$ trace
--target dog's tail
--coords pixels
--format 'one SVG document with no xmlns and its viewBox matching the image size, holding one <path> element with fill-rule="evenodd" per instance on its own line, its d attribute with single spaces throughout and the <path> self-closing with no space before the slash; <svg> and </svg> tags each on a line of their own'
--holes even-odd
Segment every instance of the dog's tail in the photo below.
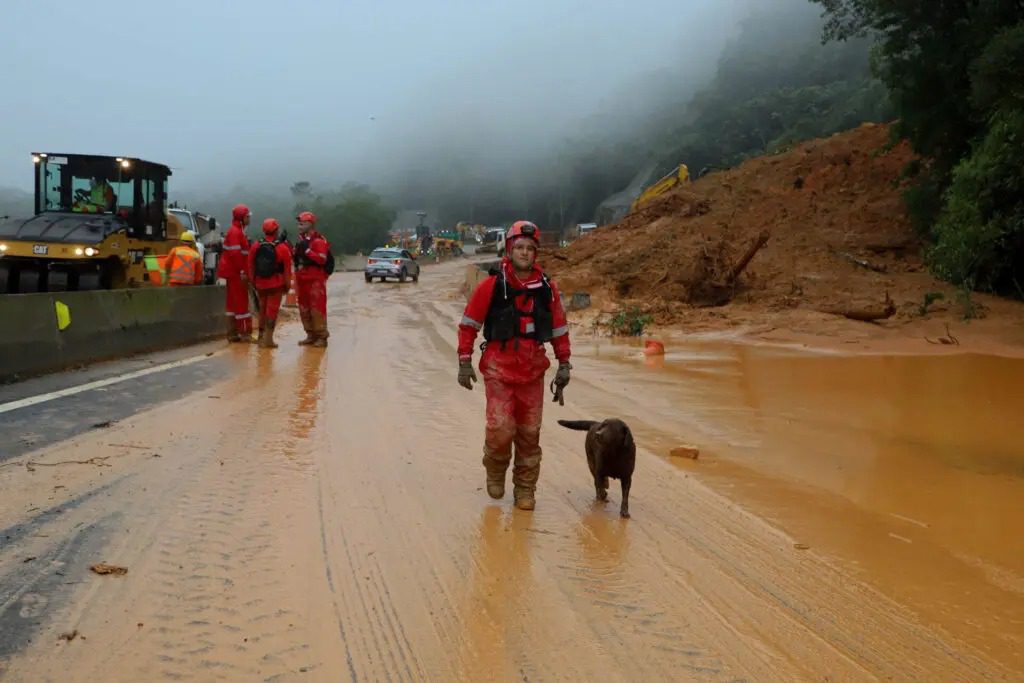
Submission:
<svg viewBox="0 0 1024 683">
<path fill-rule="evenodd" d="M 589 431 L 589 429 L 599 423 L 595 421 L 582 420 L 578 421 L 562 420 L 557 420 L 558 424 L 569 429 L 580 431 Z"/>
</svg>

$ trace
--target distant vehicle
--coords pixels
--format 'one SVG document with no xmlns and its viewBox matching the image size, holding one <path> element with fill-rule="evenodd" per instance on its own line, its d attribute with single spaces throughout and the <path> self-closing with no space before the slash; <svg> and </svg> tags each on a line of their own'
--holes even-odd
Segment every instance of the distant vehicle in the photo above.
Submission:
<svg viewBox="0 0 1024 683">
<path fill-rule="evenodd" d="M 219 254 L 216 247 L 221 240 L 216 230 L 216 220 L 204 214 L 173 206 L 168 209 L 168 214 L 179 222 L 184 230 L 192 231 L 196 239 L 197 247 L 204 265 L 204 284 L 212 284 L 217 280 L 215 275 Z"/>
<path fill-rule="evenodd" d="M 598 227 L 596 223 L 582 223 L 577 225 L 577 237 L 581 237 L 594 231 Z"/>
<path fill-rule="evenodd" d="M 477 249 L 477 253 L 484 253 L 494 251 L 500 256 L 504 255 L 506 229 L 500 228 L 489 228 L 484 234 L 480 245 Z"/>
<path fill-rule="evenodd" d="M 632 204 L 630 210 L 635 212 L 655 198 L 664 194 L 679 185 L 689 184 L 691 181 L 688 167 L 684 164 L 680 164 L 679 166 L 653 184 L 642 191 Z"/>
<path fill-rule="evenodd" d="M 377 248 L 371 252 L 367 259 L 364 271 L 364 276 L 367 283 L 372 282 L 373 278 L 378 277 L 382 283 L 388 278 L 396 278 L 400 282 L 404 282 L 410 277 L 414 282 L 418 282 L 420 271 L 420 267 L 415 258 L 408 250 L 402 249 Z"/>
</svg>

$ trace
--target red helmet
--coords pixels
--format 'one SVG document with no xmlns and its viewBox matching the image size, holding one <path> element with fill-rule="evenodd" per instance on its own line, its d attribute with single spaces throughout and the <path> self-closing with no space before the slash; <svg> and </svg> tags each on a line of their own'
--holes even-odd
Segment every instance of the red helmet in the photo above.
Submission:
<svg viewBox="0 0 1024 683">
<path fill-rule="evenodd" d="M 317 219 L 315 214 L 310 211 L 303 211 L 297 216 L 297 220 L 301 222 L 307 222 L 315 224 Z"/>
<path fill-rule="evenodd" d="M 533 240 L 539 248 L 540 242 L 540 230 L 534 223 L 527 221 L 517 221 L 511 226 L 506 235 L 506 242 L 510 245 L 517 239 L 521 237 L 528 237 Z"/>
<path fill-rule="evenodd" d="M 251 211 L 247 206 L 243 204 L 239 204 L 233 208 L 232 213 L 233 219 L 239 221 L 243 220 L 247 215 L 251 215 Z"/>
<path fill-rule="evenodd" d="M 272 218 L 268 218 L 264 220 L 262 225 L 262 229 L 265 234 L 271 234 L 276 233 L 279 229 L 279 223 L 276 219 Z"/>
</svg>

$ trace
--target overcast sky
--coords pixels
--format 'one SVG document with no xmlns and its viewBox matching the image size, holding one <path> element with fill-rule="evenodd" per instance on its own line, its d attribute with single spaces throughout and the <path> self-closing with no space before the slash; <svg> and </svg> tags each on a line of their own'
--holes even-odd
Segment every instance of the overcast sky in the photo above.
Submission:
<svg viewBox="0 0 1024 683">
<path fill-rule="evenodd" d="M 160 3 L 140 0 L 0 0 L 0 185 L 31 189 L 31 151 L 75 152 L 135 156 L 166 163 L 173 168 L 172 191 L 255 182 L 287 185 L 299 178 L 330 182 L 365 179 L 403 161 L 401 149 L 464 134 L 487 143 L 486 154 L 510 154 L 556 141 L 634 79 L 682 59 L 710 66 L 749 0 L 520 0 L 516 2 L 388 0 L 166 0 Z"/>
</svg>

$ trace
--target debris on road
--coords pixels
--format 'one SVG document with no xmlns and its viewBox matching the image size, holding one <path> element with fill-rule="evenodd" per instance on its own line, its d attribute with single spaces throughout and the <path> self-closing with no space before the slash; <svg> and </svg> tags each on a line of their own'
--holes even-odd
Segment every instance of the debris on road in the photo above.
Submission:
<svg viewBox="0 0 1024 683">
<path fill-rule="evenodd" d="M 106 563 L 99 563 L 91 566 L 90 570 L 95 573 L 101 575 L 107 575 L 122 576 L 128 573 L 128 569 L 127 568 Z"/>
<path fill-rule="evenodd" d="M 796 543 L 795 545 L 794 543 L 794 548 L 798 550 L 806 550 L 810 549 L 810 546 L 806 544 L 802 543 Z"/>
<path fill-rule="evenodd" d="M 106 462 L 111 456 L 96 456 L 85 460 L 73 460 L 61 461 L 50 463 L 31 461 L 27 462 L 26 466 L 30 471 L 35 467 L 52 467 L 70 464 L 90 464 L 102 467 L 110 467 L 111 465 Z"/>
<path fill-rule="evenodd" d="M 671 449 L 670 454 L 673 457 L 687 458 L 693 460 L 697 460 L 699 456 L 699 450 L 696 446 L 688 445 L 683 445 Z"/>
<path fill-rule="evenodd" d="M 643 352 L 646 355 L 665 355 L 665 349 L 663 343 L 655 340 L 646 340 Z"/>
<path fill-rule="evenodd" d="M 931 344 L 952 345 L 959 346 L 960 342 L 951 332 L 947 323 L 946 325 L 946 337 L 940 337 L 936 340 L 925 337 L 926 341 Z"/>
<path fill-rule="evenodd" d="M 863 322 L 874 322 L 892 317 L 896 312 L 896 307 L 890 296 L 886 293 L 885 303 L 881 306 L 870 304 L 861 306 L 848 304 L 844 306 L 826 308 L 820 309 L 820 312 L 844 317 L 853 320 Z"/>
<path fill-rule="evenodd" d="M 109 428 L 115 422 L 111 420 L 110 420 L 92 424 L 90 429 L 98 429 Z"/>
<path fill-rule="evenodd" d="M 73 630 L 73 631 L 60 634 L 59 639 L 67 642 L 71 642 L 80 635 L 77 629 Z"/>
</svg>

